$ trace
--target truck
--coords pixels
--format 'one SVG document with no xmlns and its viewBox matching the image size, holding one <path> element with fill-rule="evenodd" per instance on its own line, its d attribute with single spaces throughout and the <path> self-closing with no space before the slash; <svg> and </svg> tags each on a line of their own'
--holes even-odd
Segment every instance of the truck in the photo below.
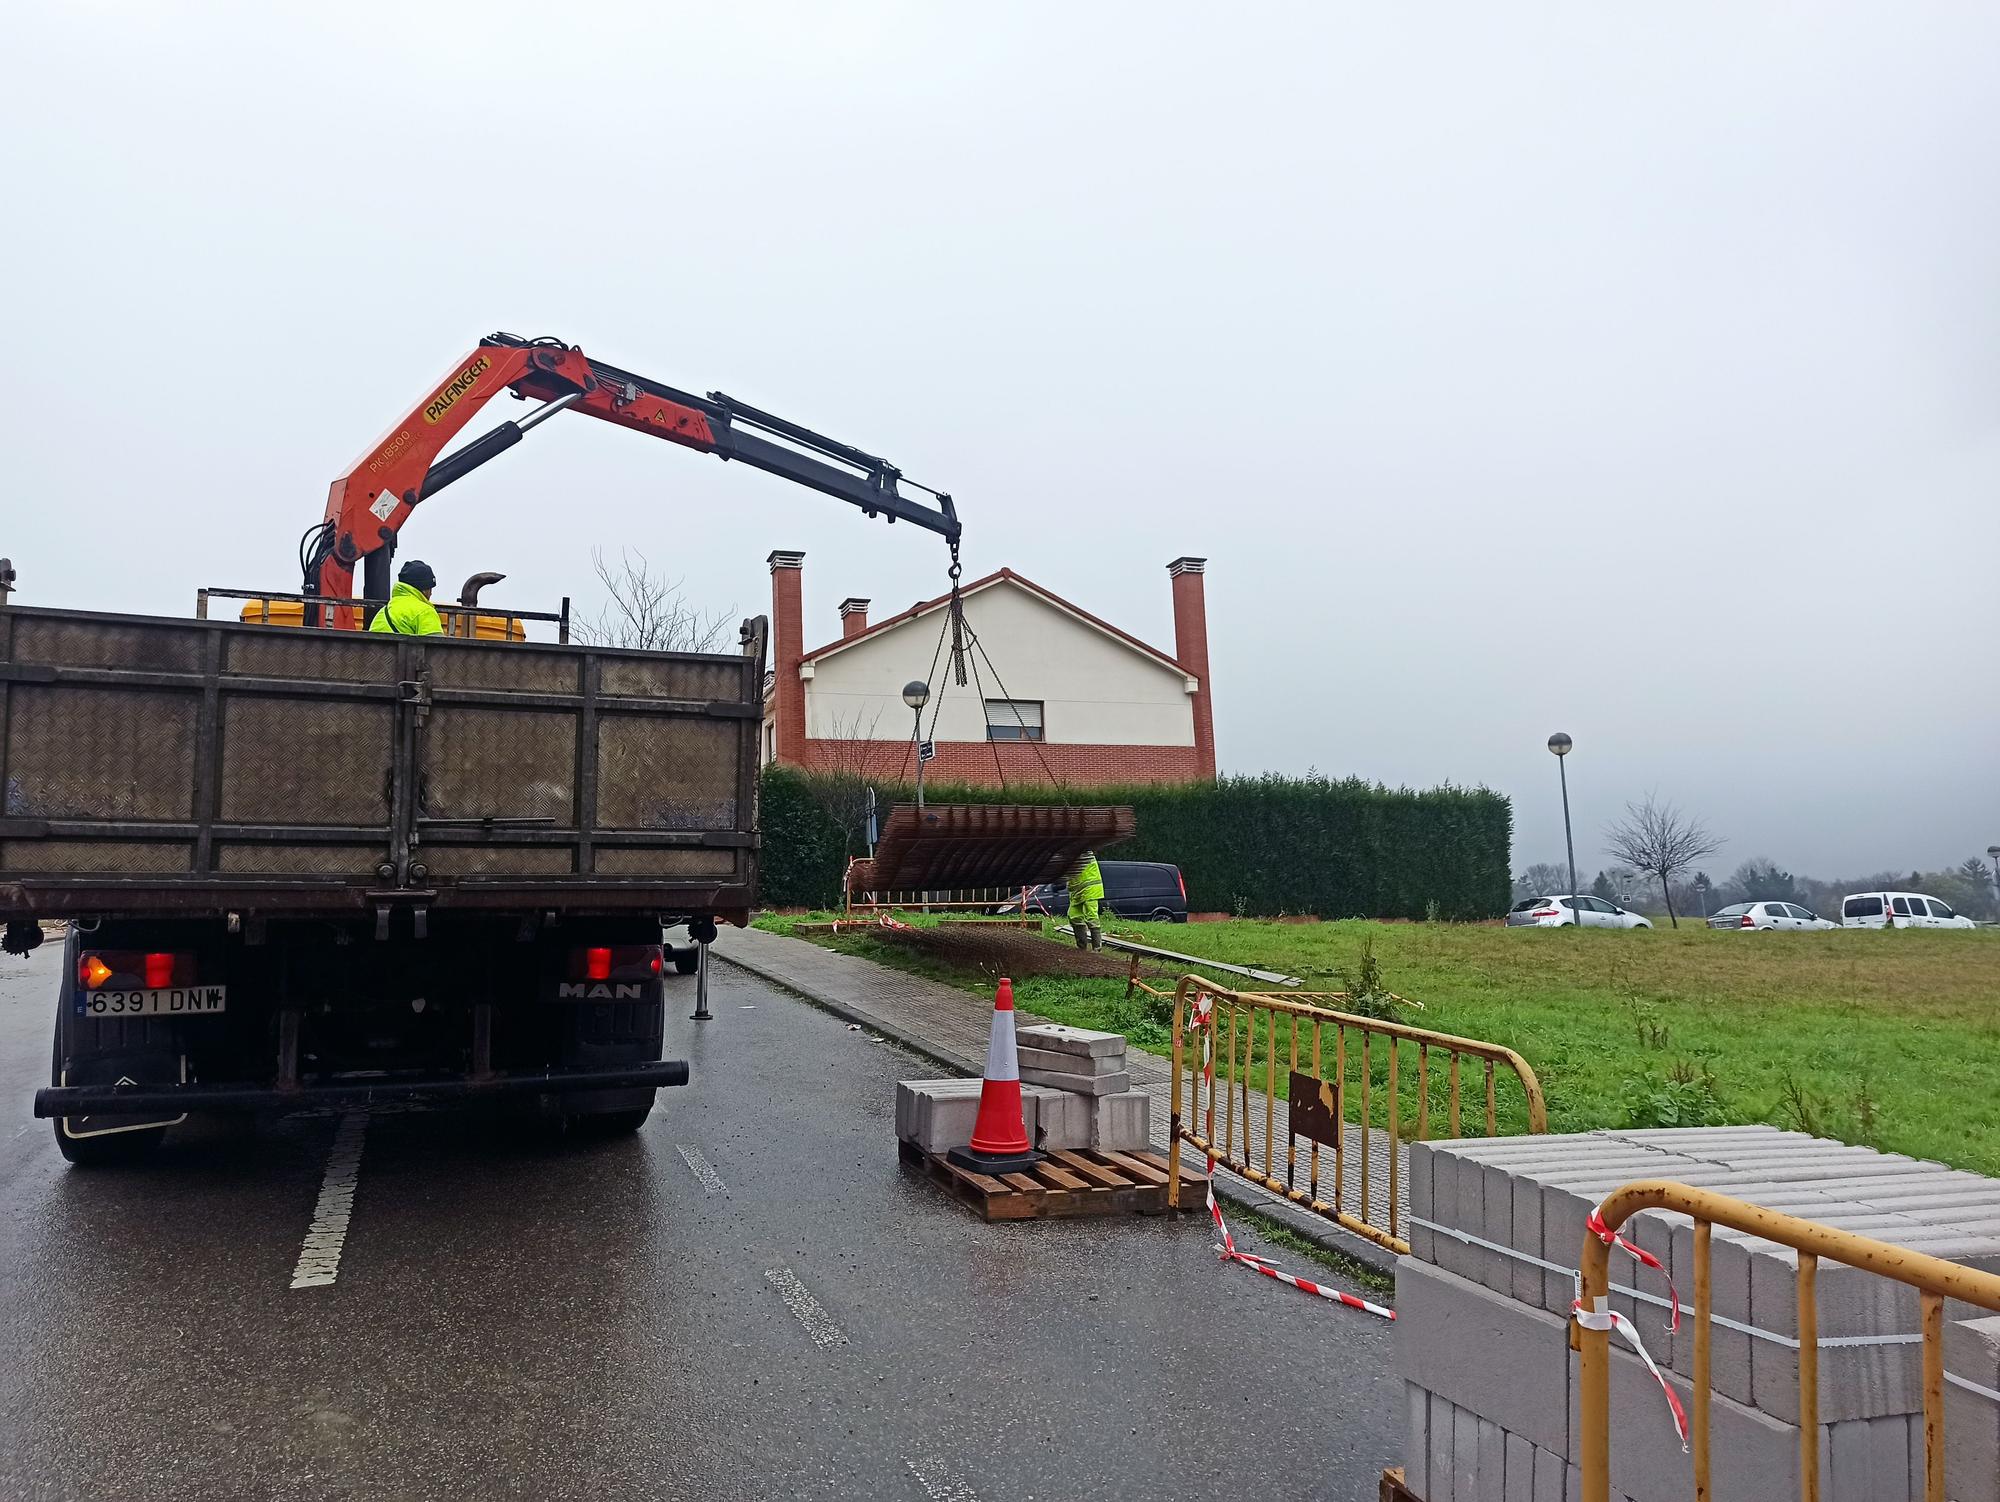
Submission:
<svg viewBox="0 0 2000 1502">
<path fill-rule="evenodd" d="M 663 1057 L 666 972 L 702 962 L 720 923 L 745 924 L 755 901 L 766 622 L 745 620 L 734 652 L 645 651 L 571 641 L 567 614 L 499 610 L 478 601 L 479 575 L 433 636 L 365 629 L 387 599 L 398 533 L 417 507 L 557 413 L 572 410 L 758 468 L 945 537 L 957 581 L 959 525 L 950 495 L 912 484 L 887 462 L 722 395 L 694 396 L 588 360 L 573 345 L 490 335 L 331 487 L 324 517 L 301 540 L 302 588 L 289 596 L 260 591 L 229 621 L 208 607 L 245 591 L 204 591 L 192 620 L 21 605 L 0 586 L 0 910 L 8 953 L 27 955 L 54 925 L 63 934 L 49 1082 L 32 1103 L 73 1165 L 135 1161 L 192 1114 L 357 1108 L 388 1101 L 511 1104 L 606 1134 L 637 1130 L 662 1088 L 687 1083 L 687 1063 Z M 444 446 L 502 389 L 540 405 L 451 453 Z M 676 951 L 663 935 L 685 924 L 694 947 Z M 531 620 L 557 639 L 524 641 Z"/>
</svg>

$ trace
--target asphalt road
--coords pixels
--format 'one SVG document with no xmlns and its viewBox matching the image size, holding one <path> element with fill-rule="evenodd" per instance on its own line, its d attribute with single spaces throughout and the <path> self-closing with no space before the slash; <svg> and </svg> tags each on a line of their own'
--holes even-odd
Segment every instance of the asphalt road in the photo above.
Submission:
<svg viewBox="0 0 2000 1502">
<path fill-rule="evenodd" d="M 710 1025 L 688 1023 L 692 980 L 670 991 L 668 1053 L 691 1058 L 694 1083 L 670 1092 L 636 1138 L 587 1142 L 436 1111 L 185 1126 L 145 1169 L 71 1170 L 27 1105 L 46 1073 L 58 945 L 0 961 L 0 1498 L 134 1498 L 878 1498 L 958 1501 L 1185 1496 L 1368 1499 L 1399 1445 L 1400 1401 L 1389 1326 L 1216 1262 L 1202 1218 L 984 1224 L 898 1164 L 893 1141 L 893 1082 L 936 1071 L 778 991 L 717 965 Z M 331 1284 L 292 1287 L 322 1189 L 345 1176 L 335 1137 L 360 1148 L 346 1233 Z"/>
</svg>

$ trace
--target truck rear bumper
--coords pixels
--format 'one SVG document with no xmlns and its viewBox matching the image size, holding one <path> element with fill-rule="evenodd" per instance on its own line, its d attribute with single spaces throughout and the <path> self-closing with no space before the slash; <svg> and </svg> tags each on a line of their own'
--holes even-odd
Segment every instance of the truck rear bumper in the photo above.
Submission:
<svg viewBox="0 0 2000 1502">
<path fill-rule="evenodd" d="M 41 1118 L 99 1114 L 170 1115 L 191 1112 L 297 1110 L 408 1101 L 462 1103 L 512 1096 L 653 1088 L 686 1085 L 690 1068 L 684 1059 L 631 1064 L 617 1069 L 502 1075 L 477 1080 L 466 1077 L 345 1079 L 286 1088 L 251 1083 L 193 1083 L 182 1085 L 86 1085 L 43 1088 L 35 1093 L 33 1114 Z"/>
</svg>

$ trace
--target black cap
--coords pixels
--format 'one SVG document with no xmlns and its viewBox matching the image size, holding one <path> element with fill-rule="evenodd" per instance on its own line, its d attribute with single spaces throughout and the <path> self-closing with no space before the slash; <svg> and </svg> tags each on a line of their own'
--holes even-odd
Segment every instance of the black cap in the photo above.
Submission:
<svg viewBox="0 0 2000 1502">
<path fill-rule="evenodd" d="M 435 573 L 427 563 L 414 559 L 402 564 L 398 574 L 399 582 L 406 583 L 425 591 L 434 590 L 437 583 Z"/>
</svg>

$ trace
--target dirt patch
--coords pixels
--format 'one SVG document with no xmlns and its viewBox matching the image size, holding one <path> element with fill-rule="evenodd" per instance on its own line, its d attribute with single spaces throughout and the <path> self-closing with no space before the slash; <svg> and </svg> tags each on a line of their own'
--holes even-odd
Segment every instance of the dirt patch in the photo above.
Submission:
<svg viewBox="0 0 2000 1502">
<path fill-rule="evenodd" d="M 982 974 L 990 977 L 1063 976 L 1123 978 L 1128 974 L 1128 959 L 1111 953 L 1077 950 L 1069 940 L 1049 940 L 1032 931 L 1013 927 L 961 926 L 945 923 L 932 927 L 872 927 L 865 930 L 872 940 L 908 947 L 956 970 Z"/>
</svg>

